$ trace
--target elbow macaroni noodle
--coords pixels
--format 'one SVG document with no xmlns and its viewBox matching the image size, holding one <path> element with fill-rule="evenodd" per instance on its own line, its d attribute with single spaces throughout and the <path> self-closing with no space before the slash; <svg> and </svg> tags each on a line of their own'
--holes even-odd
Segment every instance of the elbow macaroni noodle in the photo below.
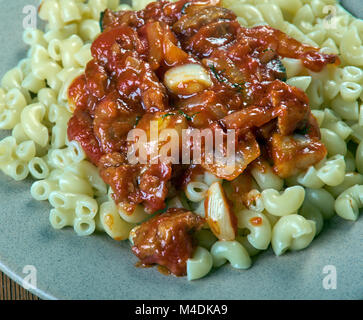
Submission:
<svg viewBox="0 0 363 320">
<path fill-rule="evenodd" d="M 306 248 L 310 244 L 314 237 L 316 233 L 316 227 L 315 222 L 310 220 L 306 220 L 303 216 L 295 214 L 282 217 L 274 226 L 272 233 L 272 238 L 271 242 L 273 250 L 277 256 L 282 254 L 288 250 L 300 250 Z"/>
<path fill-rule="evenodd" d="M 127 222 L 121 218 L 119 214 L 116 206 L 113 201 L 108 201 L 101 204 L 99 213 L 101 224 L 106 233 L 112 238 L 119 241 L 128 239 L 130 231 L 135 226 L 132 224 Z"/>
<path fill-rule="evenodd" d="M 236 241 L 218 241 L 214 243 L 211 249 L 211 254 L 213 258 L 213 264 L 215 267 L 219 267 L 224 264 L 228 261 L 233 268 L 240 269 L 247 269 L 252 265 L 251 259 L 247 251 L 240 242 Z"/>
<path fill-rule="evenodd" d="M 254 248 L 261 250 L 266 250 L 270 244 L 271 238 L 271 227 L 270 223 L 268 219 L 265 215 L 261 213 L 248 210 L 245 210 L 237 213 L 238 223 L 238 228 L 243 229 L 248 229 L 250 233 L 246 236 L 249 242 Z"/>
<path fill-rule="evenodd" d="M 309 203 L 304 203 L 299 213 L 302 216 L 306 219 L 314 222 L 315 223 L 316 231 L 316 235 L 317 235 L 322 231 L 324 223 L 323 217 L 320 211 L 315 207 Z"/>
<path fill-rule="evenodd" d="M 204 248 L 199 246 L 194 253 L 193 257 L 187 260 L 187 276 L 188 280 L 195 280 L 203 277 L 209 273 L 212 268 L 213 264 L 213 258 L 211 254 L 208 250 Z"/>
<path fill-rule="evenodd" d="M 286 69 L 288 84 L 299 88 L 307 93 L 315 117 L 321 129 L 322 140 L 328 151 L 328 159 L 285 181 L 276 175 L 269 164 L 251 166 L 252 187 L 245 195 L 245 204 L 232 202 L 238 222 L 237 236 L 227 228 L 228 239 L 217 239 L 207 224 L 196 235 L 199 245 L 193 255 L 187 262 L 187 280 L 198 279 L 208 274 L 212 267 L 218 267 L 229 261 L 233 268 L 246 269 L 251 266 L 251 257 L 270 246 L 277 256 L 287 251 L 304 249 L 323 228 L 324 221 L 337 214 L 347 220 L 356 220 L 363 203 L 363 67 L 362 23 L 340 8 L 335 0 L 272 0 L 268 1 L 250 0 L 223 0 L 222 4 L 236 13 L 241 24 L 248 27 L 268 24 L 307 44 L 321 47 L 322 52 L 340 54 L 342 64 L 336 69 L 328 66 L 321 74 L 308 71 L 299 59 L 283 58 L 282 62 Z M 151 0 L 132 0 L 132 7 L 115 0 L 43 0 L 38 16 L 46 22 L 45 30 L 25 29 L 22 39 L 30 48 L 27 56 L 2 77 L 0 92 L 0 129 L 11 130 L 11 134 L 0 142 L 0 170 L 17 181 L 26 179 L 30 175 L 35 179 L 29 191 L 35 200 L 48 201 L 52 207 L 49 217 L 50 223 L 56 230 L 71 226 L 79 236 L 91 235 L 96 230 L 104 232 L 117 241 L 132 239 L 134 227 L 149 217 L 139 204 L 131 215 L 111 200 L 112 190 L 103 182 L 96 167 L 87 160 L 84 152 L 78 143 L 67 139 L 67 124 L 74 110 L 67 102 L 67 89 L 72 80 L 83 72 L 86 65 L 91 59 L 91 43 L 101 32 L 99 22 L 100 13 L 108 7 L 114 10 L 138 10 L 144 8 Z M 205 200 L 209 191 L 224 182 L 210 173 L 204 173 L 188 184 L 182 194 L 173 196 L 168 202 L 168 207 L 191 209 L 202 217 L 206 217 Z M 212 83 L 205 70 L 192 64 L 173 70 L 186 81 L 197 71 L 200 90 Z M 336 7 L 336 16 L 327 22 L 325 9 L 327 5 Z M 170 72 L 165 83 L 175 90 L 176 77 Z M 221 213 L 225 215 L 229 208 L 222 208 Z"/>
<path fill-rule="evenodd" d="M 338 215 L 345 219 L 354 221 L 358 219 L 359 209 L 363 207 L 363 185 L 356 185 L 346 190 L 336 199 L 335 204 L 335 209 Z"/>
<path fill-rule="evenodd" d="M 277 216 L 284 216 L 289 215 L 295 213 L 299 209 L 302 204 L 304 200 L 305 194 L 305 190 L 300 186 L 295 186 L 287 188 L 281 195 L 277 190 L 271 189 L 267 189 L 262 192 L 262 198 L 264 205 L 265 209 L 271 214 Z"/>
</svg>

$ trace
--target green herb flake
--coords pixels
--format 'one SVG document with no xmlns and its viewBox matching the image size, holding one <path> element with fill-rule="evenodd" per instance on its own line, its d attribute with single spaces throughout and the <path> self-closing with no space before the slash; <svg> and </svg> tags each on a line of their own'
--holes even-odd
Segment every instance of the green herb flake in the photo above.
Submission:
<svg viewBox="0 0 363 320">
<path fill-rule="evenodd" d="M 209 67 L 212 72 L 217 80 L 222 83 L 225 82 L 225 81 L 226 80 L 221 77 L 213 64 L 210 64 Z M 223 71 L 222 69 L 221 74 Z"/>
<path fill-rule="evenodd" d="M 162 116 L 162 120 L 164 120 L 166 117 L 171 116 L 175 116 L 175 113 L 168 113 Z"/>
<path fill-rule="evenodd" d="M 166 117 L 170 116 L 174 116 L 178 114 L 184 116 L 188 121 L 192 121 L 195 116 L 201 112 L 198 112 L 192 115 L 191 116 L 187 114 L 183 111 L 178 109 L 177 114 L 173 113 L 168 113 L 162 116 L 163 121 Z"/>
<path fill-rule="evenodd" d="M 185 14 L 185 10 L 191 5 L 191 2 L 187 2 L 182 6 L 181 13 L 182 14 L 184 15 Z"/>
<path fill-rule="evenodd" d="M 239 83 L 235 84 L 232 84 L 233 88 L 237 89 L 238 92 L 244 92 L 245 88 L 244 83 Z"/>
<path fill-rule="evenodd" d="M 105 13 L 105 11 L 104 11 L 100 13 L 100 17 L 99 22 L 101 32 L 105 31 L 104 30 L 103 25 L 103 20 Z"/>
<path fill-rule="evenodd" d="M 236 89 L 237 89 L 238 92 L 244 92 L 245 86 L 244 88 L 244 83 L 230 83 L 227 79 L 223 78 L 222 77 L 215 68 L 215 66 L 211 64 L 210 63 L 209 67 L 212 72 L 217 80 L 221 83 L 226 83 Z M 223 73 L 225 71 L 223 70 L 219 73 Z"/>
<path fill-rule="evenodd" d="M 195 116 L 201 112 L 198 112 L 190 116 L 181 110 L 178 110 L 178 113 L 183 116 L 189 121 L 192 121 Z"/>
<path fill-rule="evenodd" d="M 135 128 L 137 126 L 141 118 L 140 116 L 137 116 L 135 122 Z"/>
<path fill-rule="evenodd" d="M 191 116 L 193 118 L 197 115 L 201 113 L 201 111 L 200 111 L 198 112 L 197 112 Z"/>
</svg>

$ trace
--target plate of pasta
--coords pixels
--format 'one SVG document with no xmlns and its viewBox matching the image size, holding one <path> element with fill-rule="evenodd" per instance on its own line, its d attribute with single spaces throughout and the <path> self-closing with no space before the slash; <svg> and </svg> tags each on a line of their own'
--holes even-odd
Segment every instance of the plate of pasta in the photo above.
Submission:
<svg viewBox="0 0 363 320">
<path fill-rule="evenodd" d="M 121 4 L 119 0 L 22 0 L 7 4 L 1 15 L 3 47 L 0 68 L 0 201 L 0 269 L 32 292 L 47 299 L 361 299 L 363 278 L 363 220 L 359 215 L 363 202 L 363 22 L 344 9 L 336 0 L 192 0 L 164 1 L 136 0 Z"/>
</svg>

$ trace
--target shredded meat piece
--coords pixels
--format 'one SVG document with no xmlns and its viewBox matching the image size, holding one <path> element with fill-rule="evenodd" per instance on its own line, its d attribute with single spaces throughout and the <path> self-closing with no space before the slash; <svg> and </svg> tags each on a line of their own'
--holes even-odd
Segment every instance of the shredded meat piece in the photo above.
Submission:
<svg viewBox="0 0 363 320">
<path fill-rule="evenodd" d="M 321 161 L 327 155 L 327 151 L 325 147 L 319 139 L 306 136 L 284 136 L 275 132 L 271 139 L 268 148 L 274 163 L 274 171 L 282 178 L 287 178 L 300 172 L 300 170 L 304 169 Z"/>
<path fill-rule="evenodd" d="M 86 112 L 81 109 L 76 109 L 73 116 L 68 123 L 68 127 L 67 132 L 68 136 L 73 138 L 70 140 L 75 140 L 80 143 L 80 144 L 88 157 L 93 164 L 97 165 L 99 161 L 102 156 L 102 151 L 98 141 L 95 136 L 93 130 L 93 120 L 88 112 Z"/>
<path fill-rule="evenodd" d="M 196 246 L 193 235 L 196 231 L 200 230 L 204 223 L 204 219 L 194 213 L 181 209 L 169 209 L 167 212 L 156 216 L 140 225 L 136 230 L 133 240 L 134 244 L 132 250 L 144 265 L 158 264 L 164 266 L 174 274 L 178 276 L 182 276 L 186 274 L 186 265 L 187 261 L 192 255 Z"/>
<path fill-rule="evenodd" d="M 107 29 L 115 28 L 119 26 L 124 24 L 131 27 L 137 27 L 143 24 L 143 21 L 138 17 L 137 12 L 131 11 L 123 10 L 116 12 L 111 11 L 113 10 L 107 9 L 106 9 L 103 14 L 101 24 L 102 26 L 102 30 L 107 31 Z"/>
<path fill-rule="evenodd" d="M 284 57 L 296 58 L 297 57 L 302 60 L 304 65 L 309 69 L 315 72 L 319 72 L 327 64 L 339 64 L 340 61 L 337 55 L 322 55 L 316 48 L 302 44 L 281 31 L 268 26 L 259 26 L 252 28 L 243 28 L 238 36 L 253 36 L 260 44 L 260 45 L 264 43 L 267 48 L 269 47 L 275 50 L 280 55 Z"/>
<path fill-rule="evenodd" d="M 148 165 L 135 165 L 123 164 L 113 167 L 102 168 L 100 171 L 101 176 L 106 183 L 109 184 L 113 192 L 112 196 L 116 203 L 121 203 L 125 201 L 132 205 L 143 203 L 146 212 L 152 213 L 165 208 L 165 199 L 168 193 L 167 182 L 171 179 L 172 173 L 171 166 L 172 165 L 160 162 L 158 164 Z"/>
<path fill-rule="evenodd" d="M 214 49 L 219 47 L 224 46 L 236 39 L 237 33 L 240 26 L 237 21 L 230 21 L 220 20 L 222 21 L 217 21 L 204 26 L 193 36 L 186 43 L 186 49 L 199 57 L 208 57 L 212 53 Z"/>
<path fill-rule="evenodd" d="M 221 7 L 212 6 L 203 8 L 189 11 L 187 14 L 183 15 L 181 19 L 173 25 L 173 31 L 184 36 L 189 37 L 202 27 L 206 25 L 217 21 L 224 20 L 231 20 L 236 19 L 236 15 L 229 10 Z"/>
<path fill-rule="evenodd" d="M 98 104 L 95 110 L 94 131 L 96 137 L 102 146 L 102 150 L 106 153 L 110 153 L 119 151 L 121 147 L 125 142 L 128 132 L 132 129 L 136 119 L 136 115 L 125 108 L 125 102 L 122 101 L 119 96 L 114 93 L 110 93 Z"/>
</svg>

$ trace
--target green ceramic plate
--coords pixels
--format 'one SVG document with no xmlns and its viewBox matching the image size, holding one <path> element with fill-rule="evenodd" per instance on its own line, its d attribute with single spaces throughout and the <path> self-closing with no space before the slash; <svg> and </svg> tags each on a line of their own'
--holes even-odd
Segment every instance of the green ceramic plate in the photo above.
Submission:
<svg viewBox="0 0 363 320">
<path fill-rule="evenodd" d="M 37 289 L 30 290 L 41 298 L 62 299 L 230 299 L 363 299 L 363 220 L 362 216 L 356 223 L 345 221 L 337 217 L 327 223 L 323 231 L 308 249 L 295 253 L 290 253 L 278 258 L 270 250 L 262 254 L 255 260 L 251 269 L 247 271 L 234 270 L 229 266 L 225 266 L 213 272 L 207 277 L 198 281 L 189 282 L 184 278 L 177 278 L 160 274 L 156 269 L 141 269 L 134 266 L 137 260 L 131 253 L 128 243 L 117 243 L 102 234 L 80 239 L 72 230 L 55 231 L 49 226 L 48 217 L 50 208 L 47 202 L 39 202 L 32 200 L 29 190 L 32 181 L 15 182 L 0 173 L 0 269 L 20 283 L 27 273 L 23 273 L 28 265 L 35 266 L 37 273 Z M 26 47 L 22 42 L 23 9 L 25 5 L 36 4 L 36 0 L 22 0 L 12 1 L 0 0 L 0 35 L 1 39 L 0 62 L 0 76 L 16 65 L 17 61 L 26 55 Z M 335 266 L 337 274 L 337 288 L 332 290 L 324 289 L 325 266 Z M 351 1 L 351 8 L 362 12 L 363 5 L 362 1 Z M 6 135 L 1 131 L 0 139 Z"/>
</svg>

